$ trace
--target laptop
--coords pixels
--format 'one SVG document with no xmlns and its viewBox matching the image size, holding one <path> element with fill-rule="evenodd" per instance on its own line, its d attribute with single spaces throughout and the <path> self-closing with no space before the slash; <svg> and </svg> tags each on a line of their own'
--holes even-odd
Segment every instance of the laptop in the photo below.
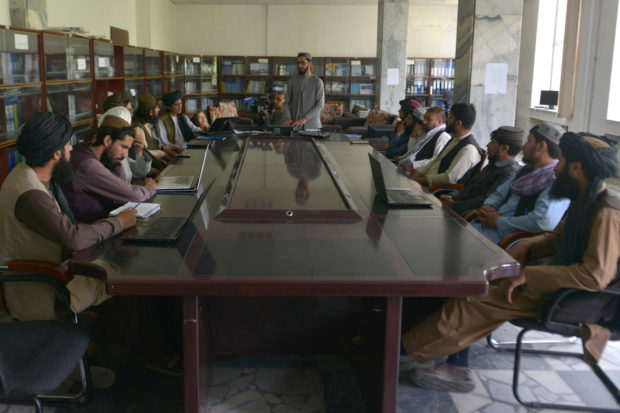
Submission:
<svg viewBox="0 0 620 413">
<path fill-rule="evenodd" d="M 200 196 L 188 216 L 184 217 L 174 216 L 155 216 L 138 221 L 135 227 L 129 229 L 121 235 L 121 239 L 129 243 L 151 243 L 164 244 L 175 243 L 181 234 L 187 223 L 193 216 L 195 212 L 201 205 L 210 189 L 215 181 L 215 178 Z"/>
<path fill-rule="evenodd" d="M 379 196 L 386 202 L 388 206 L 393 207 L 424 208 L 432 208 L 432 203 L 424 195 L 420 194 L 413 195 L 409 193 L 410 191 L 399 189 L 386 189 L 382 170 L 381 163 L 376 157 L 369 153 L 370 164 L 375 188 Z"/>
<path fill-rule="evenodd" d="M 157 193 L 179 193 L 196 192 L 200 185 L 206 161 L 208 150 L 208 148 L 205 150 L 199 175 L 197 176 L 164 176 L 160 178 L 157 189 Z"/>
<path fill-rule="evenodd" d="M 211 136 L 215 136 L 232 135 L 235 124 L 235 118 L 231 117 L 226 118 L 217 118 L 212 124 L 209 128 L 208 132 L 206 134 L 207 137 Z"/>
<path fill-rule="evenodd" d="M 279 136 L 291 136 L 295 129 L 293 126 L 287 125 L 288 126 L 282 125 L 270 125 L 272 126 L 268 126 L 265 128 L 274 134 L 274 135 Z"/>
</svg>

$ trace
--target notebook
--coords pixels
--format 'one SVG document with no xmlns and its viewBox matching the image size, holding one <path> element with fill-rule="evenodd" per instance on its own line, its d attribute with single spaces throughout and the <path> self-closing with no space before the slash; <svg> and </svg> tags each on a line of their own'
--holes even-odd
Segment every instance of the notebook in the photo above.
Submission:
<svg viewBox="0 0 620 413">
<path fill-rule="evenodd" d="M 160 178 L 157 189 L 157 193 L 174 193 L 181 192 L 179 193 L 195 192 L 199 188 L 205 165 L 208 151 L 208 147 L 204 153 L 202 164 L 199 175 L 197 176 L 164 176 Z"/>
<path fill-rule="evenodd" d="M 409 193 L 408 188 L 402 189 L 386 189 L 382 170 L 381 163 L 376 157 L 369 153 L 369 158 L 374 185 L 378 195 L 391 207 L 429 208 L 431 208 L 432 204 L 424 195 L 420 194 L 413 195 Z"/>
<path fill-rule="evenodd" d="M 133 202 L 128 202 L 122 206 L 117 208 L 109 213 L 110 216 L 117 216 L 121 212 L 128 209 L 136 211 L 136 216 L 139 218 L 146 218 L 156 214 L 161 209 L 161 205 L 156 203 L 149 203 L 143 202 L 139 203 Z"/>
</svg>

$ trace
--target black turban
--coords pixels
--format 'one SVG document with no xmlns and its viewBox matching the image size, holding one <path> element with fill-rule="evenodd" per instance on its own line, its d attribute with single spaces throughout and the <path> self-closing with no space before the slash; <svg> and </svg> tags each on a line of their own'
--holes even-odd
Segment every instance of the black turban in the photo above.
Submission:
<svg viewBox="0 0 620 413">
<path fill-rule="evenodd" d="M 605 138 L 582 132 L 578 134 L 567 132 L 562 135 L 559 145 L 566 162 L 565 169 L 572 162 L 581 162 L 585 176 L 588 180 L 588 184 L 578 200 L 572 206 L 566 219 L 564 235 L 553 263 L 557 265 L 567 265 L 583 261 L 583 255 L 587 247 L 590 229 L 589 222 L 602 185 L 605 179 L 618 173 L 617 146 Z M 600 145 L 595 146 L 584 137 L 600 141 Z"/>
<path fill-rule="evenodd" d="M 55 152 L 63 148 L 71 138 L 72 134 L 72 126 L 68 119 L 60 115 L 48 112 L 39 112 L 23 126 L 17 139 L 16 146 L 19 153 L 24 156 L 28 165 L 33 166 L 42 166 L 50 160 Z"/>
<path fill-rule="evenodd" d="M 162 100 L 165 106 L 170 107 L 176 100 L 181 99 L 182 95 L 181 91 L 175 90 L 177 91 L 170 92 L 164 95 L 163 94 Z"/>
</svg>

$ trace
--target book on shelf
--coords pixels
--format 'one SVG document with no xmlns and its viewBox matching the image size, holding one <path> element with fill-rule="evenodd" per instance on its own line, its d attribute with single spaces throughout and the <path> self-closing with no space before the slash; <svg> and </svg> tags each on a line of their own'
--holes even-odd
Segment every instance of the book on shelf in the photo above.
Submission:
<svg viewBox="0 0 620 413">
<path fill-rule="evenodd" d="M 7 133 L 15 132 L 19 129 L 20 125 L 20 117 L 19 108 L 18 97 L 13 96 L 6 98 L 5 103 L 5 113 L 6 129 Z"/>
<path fill-rule="evenodd" d="M 196 98 L 189 98 L 187 99 L 186 100 L 186 112 L 196 112 L 198 109 L 198 99 Z"/>
<path fill-rule="evenodd" d="M 158 212 L 161 208 L 161 204 L 153 203 L 142 203 L 128 202 L 120 207 L 110 212 L 109 216 L 116 216 L 126 209 L 135 210 L 137 218 L 146 218 L 151 216 Z"/>
<path fill-rule="evenodd" d="M 276 80 L 278 81 L 274 81 L 273 86 L 273 92 L 276 93 L 286 93 L 288 82 L 289 81 Z"/>
<path fill-rule="evenodd" d="M 74 119 L 76 115 L 76 108 L 75 95 L 69 94 L 67 95 L 68 111 L 69 119 Z"/>
<path fill-rule="evenodd" d="M 266 84 L 265 80 L 257 80 L 253 79 L 248 81 L 247 87 L 246 89 L 246 93 L 264 93 L 265 91 L 265 84 Z"/>
<path fill-rule="evenodd" d="M 23 161 L 23 158 L 21 154 L 14 148 L 10 148 L 8 152 L 8 165 L 9 171 L 13 169 L 16 166 Z"/>
</svg>

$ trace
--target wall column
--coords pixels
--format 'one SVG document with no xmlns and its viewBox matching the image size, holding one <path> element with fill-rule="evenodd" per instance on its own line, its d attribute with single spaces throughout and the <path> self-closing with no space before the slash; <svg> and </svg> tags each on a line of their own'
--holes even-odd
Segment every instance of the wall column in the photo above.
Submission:
<svg viewBox="0 0 620 413">
<path fill-rule="evenodd" d="M 473 1 L 459 1 L 458 10 L 457 44 L 455 70 L 455 80 L 454 103 L 473 103 L 477 110 L 477 119 L 473 129 L 473 134 L 482 146 L 488 142 L 490 132 L 501 125 L 515 125 L 516 103 L 523 5 L 523 0 L 477 0 Z M 498 93 L 486 89 L 487 70 L 492 69 L 486 64 L 506 64 L 507 76 L 504 89 Z"/>
<path fill-rule="evenodd" d="M 377 55 L 376 106 L 391 113 L 397 113 L 400 106 L 398 102 L 405 98 L 406 77 L 407 39 L 409 0 L 379 0 L 378 5 Z M 388 69 L 398 69 L 398 84 L 388 84 Z"/>
</svg>

